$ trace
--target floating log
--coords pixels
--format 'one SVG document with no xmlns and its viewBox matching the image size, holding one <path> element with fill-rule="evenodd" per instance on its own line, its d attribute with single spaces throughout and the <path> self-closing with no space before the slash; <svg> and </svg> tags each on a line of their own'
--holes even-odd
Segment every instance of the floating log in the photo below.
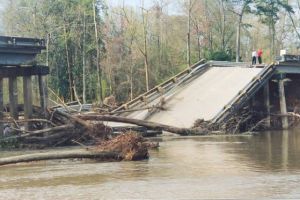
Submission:
<svg viewBox="0 0 300 200">
<path fill-rule="evenodd" d="M 6 158 L 0 158 L 0 165 L 14 164 L 17 163 L 37 161 L 47 160 L 64 159 L 72 159 L 76 158 L 81 159 L 94 159 L 98 161 L 110 161 L 133 160 L 141 160 L 149 158 L 148 149 L 149 145 L 144 138 L 133 132 L 128 132 L 128 133 L 120 135 L 110 140 L 101 142 L 96 146 L 91 147 L 83 149 L 75 150 L 65 150 L 49 152 L 37 153 L 30 154 L 10 157 Z"/>
<path fill-rule="evenodd" d="M 16 156 L 5 158 L 1 158 L 0 161 L 0 165 L 14 164 L 19 163 L 25 162 L 40 161 L 45 160 L 66 159 L 72 159 L 76 158 L 81 159 L 96 159 L 100 161 L 115 160 L 117 161 L 120 160 L 118 153 L 112 152 L 100 152 L 84 150 L 67 150 L 69 151 L 49 152 L 41 153 L 37 153 L 25 155 Z"/>
</svg>

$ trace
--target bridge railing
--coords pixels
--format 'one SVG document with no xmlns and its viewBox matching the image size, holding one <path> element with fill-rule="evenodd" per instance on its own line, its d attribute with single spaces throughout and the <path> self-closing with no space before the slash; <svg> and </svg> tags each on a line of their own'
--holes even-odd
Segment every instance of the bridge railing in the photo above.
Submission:
<svg viewBox="0 0 300 200">
<path fill-rule="evenodd" d="M 275 66 L 276 65 L 272 64 L 267 66 L 255 77 L 253 79 L 250 83 L 246 85 L 244 89 L 239 92 L 222 110 L 212 119 L 212 122 L 220 122 L 225 121 L 233 114 L 239 109 L 267 82 L 272 77 L 275 72 Z"/>
<path fill-rule="evenodd" d="M 205 60 L 203 59 L 198 62 L 174 76 L 160 84 L 156 86 L 147 92 L 144 93 L 140 95 L 134 99 L 122 105 L 116 109 L 112 111 L 112 113 L 116 113 L 138 107 L 147 105 L 149 101 L 150 102 L 156 99 L 161 96 L 168 91 L 175 87 L 180 82 L 181 82 L 188 76 L 196 71 L 202 70 L 206 68 L 206 67 L 210 65 L 208 63 L 204 64 Z"/>
</svg>

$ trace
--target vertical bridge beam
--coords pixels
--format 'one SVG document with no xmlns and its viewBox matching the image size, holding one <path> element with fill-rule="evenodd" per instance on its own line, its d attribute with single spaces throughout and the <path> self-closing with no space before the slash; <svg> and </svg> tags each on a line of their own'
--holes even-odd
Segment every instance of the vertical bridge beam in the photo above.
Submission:
<svg viewBox="0 0 300 200">
<path fill-rule="evenodd" d="M 270 116 L 270 95 L 269 82 L 269 81 L 265 83 L 267 84 L 265 84 L 263 92 L 264 96 L 264 104 L 266 111 L 267 116 L 266 119 L 266 127 L 269 128 L 271 127 Z"/>
<path fill-rule="evenodd" d="M 18 119 L 18 94 L 17 81 L 17 77 L 15 76 L 11 77 L 9 77 L 9 90 L 10 112 L 11 117 L 15 119 Z"/>
<path fill-rule="evenodd" d="M 288 127 L 288 119 L 286 115 L 287 115 L 287 109 L 285 95 L 284 83 L 284 79 L 282 78 L 278 80 L 279 88 L 279 93 L 280 109 L 282 115 L 283 115 L 281 119 L 282 119 L 282 127 L 283 129 L 287 129 Z"/>
<path fill-rule="evenodd" d="M 31 119 L 32 117 L 33 110 L 32 101 L 32 83 L 31 76 L 24 76 L 23 79 L 23 85 L 24 103 L 24 119 Z M 26 129 L 29 130 L 30 130 L 31 126 L 29 122 L 27 123 L 26 124 Z"/>
<path fill-rule="evenodd" d="M 3 106 L 4 108 L 3 103 L 3 79 L 4 78 L 0 77 L 0 120 L 3 120 L 4 115 L 3 112 L 4 109 Z M 0 124 L 0 135 L 2 135 L 4 130 L 4 126 L 3 125 L 5 124 L 1 123 Z"/>
<path fill-rule="evenodd" d="M 44 113 L 45 118 L 47 119 L 48 117 L 48 109 L 47 111 L 48 105 L 48 89 L 46 76 L 39 75 L 38 78 L 39 84 L 40 100 L 40 104 L 42 109 Z"/>
</svg>

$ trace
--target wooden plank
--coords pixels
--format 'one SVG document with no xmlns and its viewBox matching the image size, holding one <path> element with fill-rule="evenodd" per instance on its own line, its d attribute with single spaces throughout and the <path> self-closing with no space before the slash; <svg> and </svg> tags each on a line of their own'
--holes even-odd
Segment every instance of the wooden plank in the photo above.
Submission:
<svg viewBox="0 0 300 200">
<path fill-rule="evenodd" d="M 14 66 L 12 67 L 1 67 L 0 74 L 0 76 L 4 78 L 5 77 L 10 78 L 8 77 L 15 76 L 26 76 L 41 75 L 45 75 L 49 74 L 49 67 L 47 66 Z"/>
<path fill-rule="evenodd" d="M 47 78 L 48 77 L 44 76 L 39 75 L 38 77 L 39 85 L 40 99 L 40 103 L 41 107 L 44 112 L 45 117 L 47 120 L 48 116 L 48 110 L 47 112 L 48 104 L 48 93 Z"/>
<path fill-rule="evenodd" d="M 31 119 L 32 117 L 33 110 L 32 101 L 32 83 L 31 76 L 24 76 L 23 79 L 23 85 L 24 103 L 24 118 L 27 119 Z M 31 123 L 29 122 L 25 125 L 26 130 L 30 130 L 31 128 Z"/>
<path fill-rule="evenodd" d="M 4 115 L 3 114 L 3 106 L 4 108 L 3 103 L 3 79 L 4 78 L 0 77 L 0 120 L 3 120 Z M 4 134 L 3 133 L 4 128 L 3 123 L 0 123 L 0 134 Z"/>
<path fill-rule="evenodd" d="M 18 108 L 17 110 L 18 102 L 18 98 L 17 81 L 17 77 L 15 76 L 9 78 L 9 97 L 10 113 L 11 117 L 15 119 L 18 119 Z"/>
</svg>

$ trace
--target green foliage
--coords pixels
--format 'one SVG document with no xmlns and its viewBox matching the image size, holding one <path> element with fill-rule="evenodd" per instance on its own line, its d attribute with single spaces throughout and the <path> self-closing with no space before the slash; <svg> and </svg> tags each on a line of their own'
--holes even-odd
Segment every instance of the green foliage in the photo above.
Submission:
<svg viewBox="0 0 300 200">
<path fill-rule="evenodd" d="M 280 9 L 284 9 L 287 12 L 294 13 L 293 9 L 288 3 L 286 0 L 257 0 L 255 1 L 256 7 L 256 14 L 262 17 L 261 18 L 262 23 L 269 24 L 267 25 L 277 23 L 275 22 L 279 20 L 279 14 Z"/>
<path fill-rule="evenodd" d="M 209 60 L 222 61 L 233 61 L 234 59 L 234 55 L 229 51 L 225 51 L 220 50 L 216 51 L 211 51 L 207 53 L 207 57 L 205 57 Z"/>
<path fill-rule="evenodd" d="M 6 140 L 4 137 L 0 137 L 0 149 L 14 149 L 19 147 L 19 143 L 18 143 L 17 139 L 13 138 L 8 138 L 10 139 L 6 138 Z"/>
<path fill-rule="evenodd" d="M 103 96 L 114 95 L 118 101 L 123 102 L 130 100 L 146 90 L 145 77 L 145 39 L 147 44 L 147 54 L 150 88 L 158 84 L 187 67 L 187 13 L 188 9 L 184 6 L 188 3 L 183 3 L 182 13 L 174 14 L 167 14 L 165 5 L 158 1 L 146 12 L 147 24 L 143 23 L 141 9 L 135 9 L 124 6 L 110 8 L 106 5 L 104 0 L 15 0 L 8 3 L 2 14 L 5 34 L 10 35 L 44 38 L 48 39 L 48 52 L 44 51 L 38 59 L 40 63 L 49 63 L 50 68 L 49 85 L 58 95 L 66 101 L 70 101 L 72 97 L 72 90 L 76 90 L 77 95 L 81 100 L 85 95 L 87 102 L 95 102 L 100 93 Z M 240 15 L 256 14 L 260 17 L 261 21 L 274 30 L 281 11 L 294 12 L 286 0 L 224 0 L 202 1 L 193 1 L 191 12 L 190 34 L 191 38 L 190 53 L 192 64 L 204 57 L 209 60 L 223 60 L 230 61 L 234 60 L 236 43 L 236 28 Z M 257 25 L 246 22 L 245 16 L 245 22 L 241 23 L 241 39 L 246 39 L 241 42 L 242 56 L 247 58 L 249 53 L 249 45 L 245 40 L 254 40 L 251 32 Z M 98 79 L 97 64 L 100 64 L 101 88 L 98 88 Z M 97 49 L 100 49 L 100 57 L 97 61 Z M 97 28 L 95 33 L 94 11 L 96 15 L 95 19 Z M 266 33 L 260 38 L 269 37 Z M 148 34 L 144 34 L 144 26 Z M 83 94 L 85 84 L 86 95 Z M 273 39 L 276 40 L 274 31 Z"/>
</svg>

